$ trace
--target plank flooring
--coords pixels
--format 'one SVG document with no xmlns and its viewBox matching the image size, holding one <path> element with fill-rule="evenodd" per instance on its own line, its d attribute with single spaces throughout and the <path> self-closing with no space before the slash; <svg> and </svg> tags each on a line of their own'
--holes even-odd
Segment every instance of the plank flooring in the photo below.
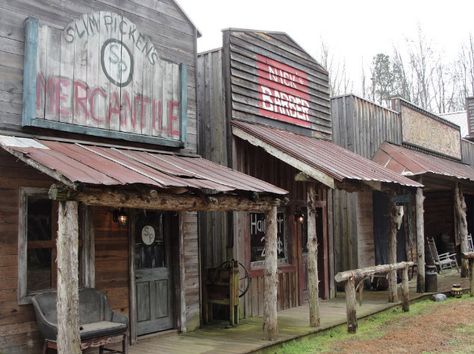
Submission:
<svg viewBox="0 0 474 354">
<path fill-rule="evenodd" d="M 321 326 L 316 329 L 308 326 L 308 306 L 306 305 L 285 310 L 278 312 L 278 317 L 280 332 L 278 340 L 273 342 L 263 340 L 262 323 L 262 318 L 258 317 L 242 320 L 240 326 L 233 328 L 227 328 L 223 325 L 208 326 L 190 333 L 182 334 L 171 333 L 139 340 L 137 344 L 130 347 L 130 354 L 142 354 L 161 353 L 178 354 L 215 353 L 225 354 L 248 353 L 282 342 L 326 329 L 346 322 L 344 293 L 338 293 L 335 299 L 321 302 Z M 365 291 L 362 306 L 358 306 L 357 311 L 358 319 L 397 305 L 387 303 L 387 292 Z M 461 279 L 456 271 L 450 271 L 438 277 L 438 291 L 448 291 L 453 283 L 462 283 L 463 287 L 468 287 L 468 279 Z M 415 293 L 416 283 L 413 279 L 410 283 L 410 297 L 413 301 L 424 295 Z"/>
</svg>

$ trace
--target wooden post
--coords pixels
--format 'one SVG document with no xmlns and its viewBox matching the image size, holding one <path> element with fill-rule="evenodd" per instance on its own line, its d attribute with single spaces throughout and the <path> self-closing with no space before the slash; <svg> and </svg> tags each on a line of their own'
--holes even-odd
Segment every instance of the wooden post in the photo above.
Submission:
<svg viewBox="0 0 474 354">
<path fill-rule="evenodd" d="M 355 277 L 350 277 L 345 283 L 346 310 L 347 320 L 347 328 L 349 333 L 356 333 L 357 327 L 356 300 Z"/>
<path fill-rule="evenodd" d="M 271 209 L 266 212 L 265 217 L 266 230 L 265 235 L 265 259 L 264 282 L 264 297 L 263 326 L 265 339 L 270 340 L 275 340 L 278 334 L 277 311 L 277 290 L 278 286 L 277 267 L 277 209 L 274 205 Z"/>
<path fill-rule="evenodd" d="M 390 197 L 390 220 L 389 225 L 390 225 L 388 237 L 388 264 L 395 264 L 397 261 L 397 228 L 399 217 L 399 211 L 394 201 Z M 398 302 L 397 285 L 397 270 L 392 270 L 389 274 L 389 302 Z"/>
<path fill-rule="evenodd" d="M 467 239 L 468 233 L 466 213 L 466 205 L 462 189 L 459 185 L 459 183 L 455 183 L 455 202 L 456 218 L 457 222 L 460 241 L 460 249 L 462 253 L 468 252 L 468 246 Z M 468 260 L 463 258 L 461 261 L 461 277 L 467 277 L 469 273 L 469 267 Z"/>
<path fill-rule="evenodd" d="M 316 197 L 315 184 L 311 183 L 307 185 L 307 234 L 308 232 L 307 247 L 308 250 L 307 259 L 308 288 L 309 292 L 309 321 L 311 327 L 318 327 L 320 323 L 319 296 L 319 286 L 317 260 L 317 247 L 316 220 L 316 208 L 315 210 Z"/>
<path fill-rule="evenodd" d="M 416 226 L 417 248 L 417 293 L 425 293 L 425 254 L 424 231 L 424 214 L 423 203 L 425 198 L 423 195 L 423 191 L 421 188 L 417 188 L 416 195 Z"/>
<path fill-rule="evenodd" d="M 470 277 L 470 295 L 471 297 L 474 296 L 474 259 L 469 259 Z"/>
<path fill-rule="evenodd" d="M 58 327 L 57 346 L 59 354 L 80 354 L 79 310 L 78 273 L 78 203 L 74 201 L 59 201 L 58 220 L 57 255 L 57 321 Z"/>
<path fill-rule="evenodd" d="M 409 310 L 409 288 L 408 269 L 408 265 L 403 269 L 402 278 L 402 307 L 403 311 L 408 312 Z"/>
</svg>

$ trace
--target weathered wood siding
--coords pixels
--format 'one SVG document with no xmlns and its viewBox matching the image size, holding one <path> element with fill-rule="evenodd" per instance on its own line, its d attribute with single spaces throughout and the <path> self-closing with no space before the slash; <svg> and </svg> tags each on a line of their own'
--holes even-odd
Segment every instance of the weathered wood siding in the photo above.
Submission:
<svg viewBox="0 0 474 354">
<path fill-rule="evenodd" d="M 328 72 L 310 56 L 287 35 L 282 33 L 264 32 L 245 30 L 232 30 L 224 31 L 224 70 L 225 80 L 228 84 L 226 90 L 228 109 L 227 113 L 229 117 L 279 127 L 322 138 L 330 139 L 332 131 L 331 129 Z"/>
<path fill-rule="evenodd" d="M 304 183 L 294 181 L 295 176 L 299 171 L 279 160 L 267 154 L 263 149 L 255 147 L 235 137 L 235 149 L 236 155 L 235 168 L 242 172 L 274 184 L 289 191 L 289 204 L 285 207 L 286 221 L 288 262 L 279 266 L 278 310 L 280 310 L 299 305 L 303 302 L 303 289 L 299 289 L 301 277 L 305 277 L 305 271 L 301 261 L 302 237 L 299 224 L 295 222 L 294 213 L 306 205 L 306 188 Z M 236 213 L 234 227 L 234 256 L 246 266 L 251 271 L 251 283 L 249 291 L 242 301 L 243 307 L 241 315 L 246 316 L 263 315 L 263 268 L 250 266 L 250 222 L 248 213 Z M 318 248 L 319 271 L 320 287 L 320 296 L 327 296 L 328 286 L 328 244 L 321 243 Z M 319 200 L 325 202 L 327 197 L 324 187 L 317 190 Z M 324 226 L 322 230 L 328 230 Z"/>
<path fill-rule="evenodd" d="M 332 98 L 331 103 L 331 118 L 333 122 L 333 141 L 337 144 L 362 156 L 371 159 L 382 143 L 386 141 L 401 145 L 402 140 L 400 115 L 396 112 L 385 108 L 354 95 L 346 95 Z M 372 199 L 367 192 L 361 193 L 352 193 L 336 190 L 334 194 L 333 218 L 335 265 L 335 272 L 356 268 L 365 265 L 374 265 L 375 259 L 375 252 L 373 240 L 373 210 Z"/>
<path fill-rule="evenodd" d="M 474 167 L 474 142 L 465 139 L 461 139 L 462 160 L 462 162 L 470 165 Z"/>
<path fill-rule="evenodd" d="M 474 97 L 467 97 L 466 100 L 466 107 L 468 123 L 468 133 L 470 137 L 474 137 Z"/>
<path fill-rule="evenodd" d="M 197 61 L 197 94 L 199 105 L 198 119 L 199 125 L 199 153 L 204 157 L 222 165 L 228 165 L 228 139 L 231 135 L 228 129 L 225 106 L 224 82 L 222 75 L 222 49 L 218 49 L 199 54 Z M 232 245 L 228 243 L 229 236 L 228 225 L 230 217 L 227 213 L 221 212 L 200 212 L 201 258 L 203 269 L 216 267 L 231 257 Z"/>
<path fill-rule="evenodd" d="M 129 258 L 129 238 L 128 227 L 122 227 L 112 219 L 112 209 L 103 207 L 92 207 L 90 213 L 92 216 L 92 224 L 95 240 L 95 287 L 106 294 L 112 308 L 129 316 L 129 270 L 128 266 Z"/>
<path fill-rule="evenodd" d="M 0 58 L 2 63 L 0 70 L 0 130 L 22 131 L 21 125 L 24 40 L 24 21 L 29 16 L 37 17 L 41 23 L 58 29 L 63 28 L 69 23 L 84 14 L 100 11 L 114 12 L 125 17 L 134 23 L 144 36 L 149 36 L 160 57 L 171 62 L 186 64 L 188 71 L 188 108 L 187 141 L 186 150 L 196 151 L 197 146 L 195 76 L 196 30 L 177 7 L 172 0 L 128 1 L 109 0 L 89 1 L 72 1 L 53 0 L 49 2 L 25 0 L 19 0 L 12 2 L 1 2 L 0 7 Z M 57 135 L 57 132 L 46 130 L 34 130 L 44 135 Z M 77 138 L 77 135 L 69 135 Z M 28 132 L 34 131 L 29 128 Z"/>
<path fill-rule="evenodd" d="M 18 305 L 18 238 L 19 216 L 20 187 L 29 187 L 48 188 L 53 181 L 30 167 L 21 162 L 5 152 L 1 151 L 0 156 L 0 257 L 0 279 L 2 279 L 0 289 L 0 352 L 8 354 L 12 353 L 19 354 L 39 353 L 41 346 L 41 338 L 37 329 L 35 317 L 32 305 Z"/>
<path fill-rule="evenodd" d="M 23 70 L 25 39 L 25 19 L 30 16 L 38 18 L 41 24 L 60 29 L 85 14 L 101 11 L 113 12 L 133 22 L 142 34 L 150 38 L 160 57 L 166 61 L 187 65 L 187 140 L 183 152 L 197 152 L 196 87 L 196 29 L 172 0 L 100 0 L 96 1 L 80 0 L 52 0 L 47 2 L 38 0 L 1 1 L 0 11 L 0 133 L 50 136 L 137 146 L 142 144 L 36 128 L 22 128 Z M 18 305 L 17 296 L 18 186 L 39 187 L 49 187 L 52 181 L 34 170 L 26 167 L 2 152 L 0 156 L 0 240 L 0 277 L 2 281 L 0 288 L 0 353 L 37 353 L 41 348 L 31 305 Z M 110 214 L 101 209 L 93 216 L 98 229 L 96 237 L 96 286 L 107 293 L 114 309 L 128 313 L 128 239 L 123 231 L 110 224 Z M 182 263 L 184 267 L 183 289 L 185 329 L 191 330 L 199 326 L 199 269 L 196 213 L 186 213 L 184 219 L 184 241 Z"/>
<path fill-rule="evenodd" d="M 425 195 L 426 198 L 424 202 L 424 219 L 425 237 L 435 237 L 435 241 L 442 234 L 448 235 L 450 240 L 454 241 L 455 224 L 454 217 L 454 200 L 453 191 L 446 191 L 426 192 Z M 437 244 L 438 248 L 440 248 L 441 244 Z"/>
</svg>

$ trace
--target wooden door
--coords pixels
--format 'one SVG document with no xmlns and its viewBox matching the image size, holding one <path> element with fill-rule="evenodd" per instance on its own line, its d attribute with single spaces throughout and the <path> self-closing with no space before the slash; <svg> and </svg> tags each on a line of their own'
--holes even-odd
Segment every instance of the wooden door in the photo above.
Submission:
<svg viewBox="0 0 474 354">
<path fill-rule="evenodd" d="M 136 288 L 137 335 L 141 335 L 174 328 L 175 324 L 174 317 L 173 286 L 172 272 L 170 268 L 171 263 L 170 246 L 170 229 L 168 225 L 167 215 L 163 213 L 149 212 L 145 215 L 139 216 L 136 223 L 135 238 L 135 266 Z"/>
</svg>

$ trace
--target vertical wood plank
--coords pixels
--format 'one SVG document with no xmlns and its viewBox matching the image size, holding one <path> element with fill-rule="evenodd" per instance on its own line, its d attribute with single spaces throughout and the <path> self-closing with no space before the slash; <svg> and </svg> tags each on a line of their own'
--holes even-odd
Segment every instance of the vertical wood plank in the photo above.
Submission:
<svg viewBox="0 0 474 354">
<path fill-rule="evenodd" d="M 59 201 L 58 218 L 57 259 L 57 307 L 58 329 L 57 342 L 59 354 L 80 354 L 79 311 L 78 252 L 78 203 L 74 201 Z"/>
<path fill-rule="evenodd" d="M 27 125 L 35 118 L 36 106 L 36 90 L 37 68 L 38 37 L 38 31 L 39 23 L 38 19 L 32 17 L 28 17 L 25 23 L 25 42 L 24 63 L 23 86 L 22 125 Z"/>
<path fill-rule="evenodd" d="M 265 251 L 265 268 L 264 272 L 265 276 L 264 281 L 264 317 L 263 315 L 264 326 L 263 324 L 265 338 L 268 340 L 275 340 L 278 334 L 277 311 L 277 289 L 278 285 L 277 268 L 277 209 L 275 205 L 265 215 L 266 228 Z"/>
</svg>

